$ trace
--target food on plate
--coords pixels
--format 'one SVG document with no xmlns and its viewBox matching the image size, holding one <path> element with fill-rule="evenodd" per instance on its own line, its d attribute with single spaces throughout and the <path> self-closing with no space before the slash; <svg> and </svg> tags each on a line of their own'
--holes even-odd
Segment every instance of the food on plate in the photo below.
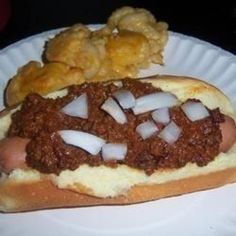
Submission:
<svg viewBox="0 0 236 236">
<path fill-rule="evenodd" d="M 157 22 L 154 16 L 148 11 L 142 8 L 122 7 L 111 14 L 106 25 L 101 29 L 92 31 L 86 26 L 79 24 L 75 25 L 68 29 L 60 33 L 48 42 L 45 53 L 48 61 L 55 62 L 62 62 L 73 67 L 78 67 L 84 71 L 84 74 L 87 79 L 108 78 L 106 77 L 116 78 L 136 76 L 140 68 L 145 68 L 149 66 L 151 62 L 161 64 L 163 64 L 163 58 L 162 54 L 168 38 L 167 25 L 165 22 Z"/>
<path fill-rule="evenodd" d="M 13 77 L 6 90 L 6 105 L 10 106 L 17 103 L 21 102 L 28 93 L 33 92 L 37 92 L 43 94 L 54 91 L 69 85 L 73 81 L 74 84 L 78 84 L 84 79 L 89 82 L 94 81 L 104 81 L 113 79 L 129 77 L 137 77 L 139 70 L 149 67 L 151 63 L 163 64 L 163 51 L 168 39 L 167 23 L 163 22 L 157 22 L 154 16 L 148 11 L 142 8 L 122 7 L 111 14 L 106 25 L 103 27 L 94 31 L 87 26 L 81 24 L 77 24 L 57 34 L 46 43 L 44 55 L 46 59 L 44 66 L 40 69 L 36 62 L 30 62 L 20 69 L 17 74 Z M 61 68 L 64 65 L 63 71 L 66 70 L 66 74 L 62 80 L 58 83 L 57 69 L 54 63 Z M 24 82 L 30 80 L 29 84 Z M 39 86 L 39 80 L 41 85 Z"/>
<path fill-rule="evenodd" d="M 46 51 L 45 50 L 46 59 L 51 62 L 61 62 L 66 64 L 71 67 L 76 67 L 82 69 L 86 78 L 90 78 L 96 75 L 100 68 L 105 57 L 105 46 L 106 40 L 103 36 L 99 39 L 92 38 L 92 31 L 86 26 L 81 24 L 77 24 L 73 26 L 58 34 L 47 42 Z"/>
<path fill-rule="evenodd" d="M 166 22 L 157 22 L 154 16 L 150 12 L 145 9 L 128 7 L 125 7 L 115 10 L 109 18 L 107 25 L 111 30 L 118 29 L 119 32 L 125 30 L 127 31 L 136 32 L 144 35 L 148 40 L 150 47 L 150 61 L 159 64 L 163 64 L 163 57 L 162 53 L 168 38 L 168 34 L 167 30 L 168 26 Z"/>
<path fill-rule="evenodd" d="M 73 67 L 77 67 L 82 70 L 86 79 L 90 80 L 100 78 L 101 80 L 105 80 L 109 78 L 114 78 L 137 75 L 138 69 L 141 68 L 145 68 L 150 65 L 151 60 L 150 56 L 151 50 L 148 39 L 144 35 L 137 32 L 125 30 L 115 33 L 108 29 L 102 29 L 94 32 L 84 25 L 78 24 L 60 33 L 48 42 L 47 47 L 45 52 L 47 60 L 51 62 L 61 62 Z M 104 34 L 100 32 L 106 32 Z"/>
<path fill-rule="evenodd" d="M 20 102 L 24 99 L 27 94 L 32 93 L 38 93 L 42 95 L 45 95 L 49 93 L 67 86 L 74 84 L 82 84 L 85 80 L 83 76 L 82 71 L 78 68 L 72 68 L 62 63 L 49 63 L 42 65 L 40 62 L 32 61 L 27 64 L 18 70 L 18 72 L 10 81 L 6 89 L 6 103 L 10 106 L 14 105 Z"/>
<path fill-rule="evenodd" d="M 137 79 L 128 79 L 116 81 L 87 83 L 79 85 L 74 85 L 45 97 L 35 94 L 28 95 L 21 105 L 4 113 L 1 118 L 0 127 L 0 169 L 2 173 L 0 181 L 0 209 L 4 212 L 12 212 L 64 207 L 96 205 L 127 204 L 143 202 L 220 186 L 236 181 L 236 137 L 235 112 L 228 98 L 216 88 L 202 81 L 184 77 L 168 76 L 154 76 L 149 78 Z"/>
<path fill-rule="evenodd" d="M 151 59 L 150 55 L 151 51 L 150 45 L 146 37 L 140 33 L 124 30 L 116 34 L 111 35 L 108 40 L 106 44 L 107 60 L 111 67 L 111 71 L 110 73 L 112 78 L 129 77 L 136 76 L 140 68 L 144 69 L 150 65 Z M 100 76 L 98 73 L 98 80 Z M 109 73 L 108 75 L 105 77 L 109 77 Z M 96 81 L 96 75 L 95 78 Z"/>
</svg>

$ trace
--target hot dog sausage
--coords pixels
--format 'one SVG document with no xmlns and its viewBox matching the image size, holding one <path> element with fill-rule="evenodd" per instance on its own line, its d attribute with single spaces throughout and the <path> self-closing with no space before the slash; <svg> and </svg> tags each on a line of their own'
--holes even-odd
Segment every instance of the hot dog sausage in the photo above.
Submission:
<svg viewBox="0 0 236 236">
<path fill-rule="evenodd" d="M 3 172 L 8 173 L 14 169 L 19 168 L 25 168 L 26 166 L 25 160 L 26 154 L 26 146 L 29 141 L 29 139 L 22 138 L 18 137 L 13 137 L 11 138 L 6 138 L 0 141 L 0 172 Z"/>
<path fill-rule="evenodd" d="M 0 141 L 0 172 L 3 172 L 8 173 L 14 169 L 19 168 L 25 168 L 26 166 L 25 160 L 26 154 L 26 147 L 27 143 L 31 140 L 27 139 L 18 137 L 14 137 L 10 138 L 7 138 L 3 140 Z M 225 121 L 219 125 L 222 133 L 222 142 L 220 145 L 220 149 L 219 147 L 220 152 L 227 152 L 234 143 L 236 140 L 236 126 L 234 120 L 230 117 L 225 115 Z"/>
<path fill-rule="evenodd" d="M 220 152 L 227 152 L 234 143 L 236 140 L 236 126 L 234 120 L 230 117 L 226 115 L 225 116 L 225 122 L 224 122 L 220 124 L 220 128 L 222 133 L 222 141 L 220 145 Z"/>
</svg>

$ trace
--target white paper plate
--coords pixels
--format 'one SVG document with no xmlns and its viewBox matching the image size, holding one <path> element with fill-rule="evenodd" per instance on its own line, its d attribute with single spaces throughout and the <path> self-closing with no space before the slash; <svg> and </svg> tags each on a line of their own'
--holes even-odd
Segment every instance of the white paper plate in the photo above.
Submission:
<svg viewBox="0 0 236 236">
<path fill-rule="evenodd" d="M 0 236 L 13 235 L 32 235 L 36 236 L 47 235 L 55 236 L 76 235 L 90 236 L 91 235 L 156 235 L 179 235 L 204 236 L 219 235 L 236 236 L 236 184 L 232 184 L 221 188 L 151 202 L 127 206 L 107 206 L 52 210 L 47 210 L 27 213 L 13 214 L 0 214 Z M 233 55 L 221 49 L 210 44 L 194 38 L 171 32 L 170 37 L 164 54 L 165 62 L 165 66 L 152 66 L 149 70 L 145 70 L 140 73 L 140 76 L 155 74 L 169 74 L 193 76 L 208 81 L 221 89 L 229 96 L 236 108 L 236 57 Z M 0 52 L 0 107 L 3 107 L 2 97 L 4 88 L 9 78 L 15 74 L 18 67 L 26 63 L 30 60 L 40 60 L 45 40 L 54 35 L 58 30 L 44 33 L 25 39 L 6 48 Z"/>
</svg>

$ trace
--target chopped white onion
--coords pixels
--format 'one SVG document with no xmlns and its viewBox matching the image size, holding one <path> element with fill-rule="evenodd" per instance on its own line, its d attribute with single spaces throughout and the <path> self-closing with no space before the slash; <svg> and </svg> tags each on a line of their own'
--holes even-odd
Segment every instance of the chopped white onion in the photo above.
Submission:
<svg viewBox="0 0 236 236">
<path fill-rule="evenodd" d="M 116 87 L 120 88 L 124 86 L 123 85 L 122 81 L 114 81 L 113 83 Z"/>
<path fill-rule="evenodd" d="M 151 114 L 154 121 L 164 124 L 166 124 L 170 122 L 170 119 L 169 108 L 165 107 L 161 108 L 160 108 L 156 110 Z"/>
<path fill-rule="evenodd" d="M 65 143 L 73 145 L 85 150 L 91 154 L 93 155 L 97 155 L 100 151 L 102 147 L 105 143 L 106 142 L 105 140 L 101 138 L 96 136 L 89 133 L 79 131 L 71 130 L 60 130 L 62 131 L 58 131 L 59 135 L 61 136 Z"/>
<path fill-rule="evenodd" d="M 188 118 L 192 121 L 194 121 L 202 119 L 208 117 L 210 115 L 208 111 L 204 105 L 200 102 L 189 101 L 185 103 L 181 106 L 181 107 L 184 112 Z"/>
<path fill-rule="evenodd" d="M 136 131 L 144 140 L 148 138 L 154 134 L 158 131 L 158 128 L 156 124 L 152 121 L 148 121 L 144 122 L 140 124 L 136 127 Z"/>
<path fill-rule="evenodd" d="M 178 127 L 174 121 L 171 121 L 159 134 L 158 136 L 168 143 L 171 144 L 172 144 L 177 141 L 180 135 L 182 130 L 180 129 L 182 128 Z"/>
<path fill-rule="evenodd" d="M 88 117 L 88 106 L 87 95 L 88 94 L 84 93 L 78 97 L 71 102 L 67 104 L 67 105 L 62 108 L 62 112 L 68 115 L 78 117 L 85 119 L 89 118 Z"/>
<path fill-rule="evenodd" d="M 127 119 L 125 114 L 118 104 L 117 103 L 113 98 L 108 98 L 103 104 L 101 107 L 101 109 L 105 111 L 115 119 L 118 123 L 123 124 L 127 122 Z"/>
<path fill-rule="evenodd" d="M 136 103 L 134 95 L 129 91 L 127 90 L 118 90 L 118 91 L 113 94 L 113 95 L 119 103 L 120 104 L 122 108 L 127 109 L 134 107 Z"/>
<path fill-rule="evenodd" d="M 154 93 L 142 96 L 136 99 L 136 104 L 134 108 L 133 107 L 133 111 L 135 115 L 143 113 L 154 110 L 159 108 L 166 107 L 170 107 L 176 105 L 178 102 L 178 100 L 176 96 L 168 92 L 156 92 Z"/>
<path fill-rule="evenodd" d="M 127 144 L 107 143 L 109 144 L 104 144 L 102 147 L 102 156 L 105 161 L 110 160 L 123 160 L 125 157 L 127 153 Z"/>
</svg>

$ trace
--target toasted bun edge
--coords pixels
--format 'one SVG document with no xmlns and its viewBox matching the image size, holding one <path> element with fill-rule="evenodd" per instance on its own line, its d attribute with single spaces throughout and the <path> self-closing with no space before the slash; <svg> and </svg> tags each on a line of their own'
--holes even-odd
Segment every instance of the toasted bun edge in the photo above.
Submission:
<svg viewBox="0 0 236 236">
<path fill-rule="evenodd" d="M 180 195 L 197 191 L 209 189 L 222 186 L 236 181 L 236 168 L 225 169 L 227 170 L 218 171 L 205 175 L 197 176 L 161 184 L 133 186 L 128 192 L 126 196 L 121 196 L 113 198 L 100 198 L 89 196 L 85 194 L 76 193 L 72 191 L 59 189 L 50 181 L 46 180 L 30 183 L 1 182 L 0 185 L 1 192 L 0 197 L 0 211 L 5 212 L 19 212 L 45 209 L 75 207 L 103 205 L 124 205 L 145 202 L 167 197 Z"/>
</svg>

